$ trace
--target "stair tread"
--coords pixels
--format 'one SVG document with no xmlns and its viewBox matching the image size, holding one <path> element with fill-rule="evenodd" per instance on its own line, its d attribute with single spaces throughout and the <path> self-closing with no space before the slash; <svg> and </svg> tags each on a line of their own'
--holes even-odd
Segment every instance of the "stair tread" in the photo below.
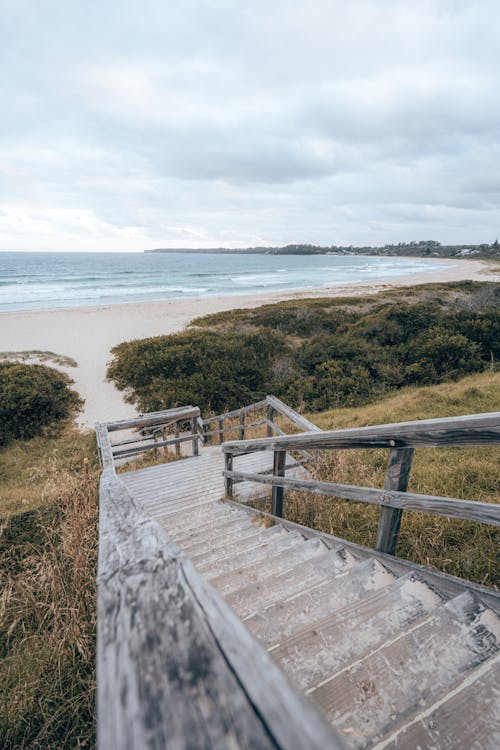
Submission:
<svg viewBox="0 0 500 750">
<path fill-rule="evenodd" d="M 254 549 L 263 543 L 268 537 L 267 533 L 268 529 L 254 525 L 247 531 L 240 533 L 236 536 L 234 534 L 224 540 L 224 543 L 220 544 L 196 554 L 190 552 L 190 556 L 195 565 L 201 570 L 205 570 L 213 565 L 216 565 L 219 560 L 223 560 L 234 554 L 247 551 Z"/>
<path fill-rule="evenodd" d="M 400 750 L 404 748 L 417 748 L 437 750 L 497 750 L 500 746 L 500 655 L 493 659 L 487 661 L 472 673 L 468 673 L 461 682 L 432 705 L 423 709 L 374 746 L 373 750 Z"/>
<path fill-rule="evenodd" d="M 479 610 L 477 617 L 471 622 L 457 615 L 456 609 L 461 603 L 464 608 L 472 595 L 465 593 L 456 598 L 455 607 L 441 606 L 426 620 L 416 625 L 388 643 L 309 692 L 310 696 L 315 700 L 339 731 L 349 733 L 356 726 L 356 736 L 352 738 L 354 748 L 364 748 L 386 733 L 405 716 L 412 715 L 443 691 L 452 687 L 463 674 L 472 670 L 497 653 L 499 646 L 495 632 L 500 635 L 500 620 L 490 611 Z"/>
<path fill-rule="evenodd" d="M 212 556 L 221 556 L 226 549 L 228 554 L 233 549 L 234 545 L 260 533 L 265 527 L 249 519 L 245 521 L 241 521 L 236 524 L 224 525 L 220 525 L 216 530 L 208 529 L 203 529 L 203 532 L 196 537 L 183 542 L 179 542 L 179 544 L 193 561 L 198 561 L 207 560 Z M 202 539 L 198 539 L 201 535 Z"/>
<path fill-rule="evenodd" d="M 299 543 L 302 539 L 301 535 L 287 532 L 283 527 L 278 525 L 261 530 L 260 534 L 261 540 L 259 545 L 253 547 L 249 550 L 243 550 L 235 554 L 229 554 L 205 565 L 202 563 L 196 567 L 210 580 L 214 577 L 229 573 L 259 560 L 262 560 L 276 551 L 287 548 L 295 543 Z"/>
<path fill-rule="evenodd" d="M 244 621 L 258 612 L 279 601 L 283 601 L 293 595 L 309 589 L 331 578 L 335 575 L 340 575 L 359 561 L 343 547 L 338 550 L 334 549 L 305 563 L 300 564 L 274 577 L 246 585 L 227 595 L 226 600 L 235 611 Z"/>
<path fill-rule="evenodd" d="M 182 510 L 174 514 L 167 515 L 159 518 L 159 521 L 164 527 L 170 535 L 180 536 L 184 534 L 196 533 L 200 534 L 203 530 L 217 524 L 226 523 L 231 520 L 243 519 L 247 515 L 242 511 L 229 509 L 220 503 L 210 503 L 190 509 Z"/>
<path fill-rule="evenodd" d="M 237 528 L 248 524 L 252 524 L 252 518 L 243 512 L 234 512 L 209 517 L 204 523 L 202 519 L 197 519 L 193 524 L 172 530 L 171 534 L 179 544 L 189 543 L 190 544 L 203 543 L 207 537 L 219 533 L 227 533 L 233 528 Z"/>
<path fill-rule="evenodd" d="M 386 569 L 376 560 L 370 559 L 359 563 L 333 579 L 325 579 L 317 586 L 297 595 L 285 602 L 279 602 L 245 620 L 246 627 L 268 648 L 289 636 L 294 632 L 322 620 L 330 614 L 374 591 L 388 585 L 395 580 L 395 576 Z"/>
<path fill-rule="evenodd" d="M 213 578 L 210 583 L 224 596 L 247 584 L 257 582 L 268 578 L 272 578 L 314 557 L 324 554 L 326 550 L 325 546 L 319 539 L 311 539 L 307 541 L 300 537 L 296 539 L 285 548 L 275 548 L 269 556 L 265 559 L 254 560 L 246 565 L 231 572 Z"/>
<path fill-rule="evenodd" d="M 399 578 L 391 584 L 345 607 L 338 612 L 301 630 L 286 638 L 269 651 L 291 677 L 303 688 L 307 690 L 344 667 L 351 661 L 376 648 L 421 618 L 426 616 L 442 602 L 442 598 L 412 573 Z M 353 632 L 357 632 L 357 637 L 353 638 Z"/>
</svg>

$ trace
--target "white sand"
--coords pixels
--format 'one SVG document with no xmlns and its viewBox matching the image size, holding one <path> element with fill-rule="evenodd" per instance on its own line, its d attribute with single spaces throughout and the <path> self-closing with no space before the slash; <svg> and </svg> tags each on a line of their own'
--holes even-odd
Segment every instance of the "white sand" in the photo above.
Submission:
<svg viewBox="0 0 500 750">
<path fill-rule="evenodd" d="M 500 270 L 483 261 L 435 259 L 436 273 L 403 278 L 397 280 L 345 285 L 321 290 L 234 297 L 175 300 L 121 304 L 107 306 L 47 311 L 0 313 L 0 352 L 11 351 L 46 350 L 74 358 L 78 363 L 78 368 L 60 367 L 75 380 L 75 388 L 85 400 L 85 407 L 77 422 L 83 428 L 92 428 L 95 422 L 124 418 L 135 413 L 134 407 L 125 403 L 122 396 L 111 383 L 105 381 L 106 364 L 111 358 L 110 351 L 112 347 L 123 341 L 176 332 L 182 329 L 195 317 L 223 310 L 257 306 L 286 299 L 334 296 L 354 296 L 419 283 L 468 279 L 500 281 Z"/>
</svg>

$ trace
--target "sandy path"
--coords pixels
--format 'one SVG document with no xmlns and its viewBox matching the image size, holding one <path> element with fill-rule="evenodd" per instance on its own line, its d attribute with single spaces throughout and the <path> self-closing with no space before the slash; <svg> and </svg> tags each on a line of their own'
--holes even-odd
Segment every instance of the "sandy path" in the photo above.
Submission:
<svg viewBox="0 0 500 750">
<path fill-rule="evenodd" d="M 134 408 L 125 402 L 113 385 L 105 381 L 106 364 L 109 360 L 111 348 L 122 341 L 176 332 L 182 329 L 195 317 L 213 312 L 246 307 L 255 307 L 265 303 L 297 298 L 335 296 L 351 296 L 375 292 L 389 288 L 431 281 L 445 281 L 463 279 L 491 280 L 500 281 L 500 271 L 486 262 L 465 260 L 436 260 L 436 273 L 403 278 L 389 282 L 381 280 L 377 283 L 352 284 L 314 291 L 203 299 L 190 299 L 134 303 L 97 307 L 47 311 L 0 313 L 0 351 L 47 350 L 74 358 L 79 363 L 77 368 L 62 368 L 74 379 L 76 389 L 85 400 L 85 407 L 77 421 L 82 428 L 93 427 L 95 422 L 122 418 L 135 412 Z"/>
</svg>

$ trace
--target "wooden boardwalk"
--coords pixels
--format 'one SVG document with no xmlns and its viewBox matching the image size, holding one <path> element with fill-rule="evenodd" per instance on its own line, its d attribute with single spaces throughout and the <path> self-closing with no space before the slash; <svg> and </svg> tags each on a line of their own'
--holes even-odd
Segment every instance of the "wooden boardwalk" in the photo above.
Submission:
<svg viewBox="0 0 500 750">
<path fill-rule="evenodd" d="M 224 457 L 219 446 L 210 446 L 201 450 L 200 455 L 186 458 L 135 471 L 125 473 L 120 476 L 133 495 L 139 500 L 148 514 L 157 519 L 165 518 L 178 512 L 208 505 L 224 497 Z M 273 464 L 272 453 L 255 453 L 238 458 L 238 467 L 247 472 L 271 472 Z M 255 495 L 262 497 L 271 492 L 270 488 L 260 487 L 248 481 L 235 485 L 235 499 L 246 500 Z M 288 475 L 302 478 L 308 475 L 306 470 L 290 458 L 287 469 Z"/>
<path fill-rule="evenodd" d="M 102 465 L 98 589 L 98 738 L 100 750 L 142 749 L 159 747 L 284 750 L 496 750 L 500 745 L 500 593 L 420 566 L 387 553 L 395 550 L 402 513 L 417 509 L 499 525 L 500 505 L 412 494 L 406 490 L 414 449 L 423 446 L 500 444 L 500 413 L 323 433 L 273 396 L 254 406 L 260 413 L 252 423 L 243 424 L 251 407 L 202 421 L 197 408 L 189 406 L 96 428 Z M 286 487 L 382 505 L 377 551 L 283 520 L 283 491 Z M 368 447 L 374 444 L 390 449 L 384 490 L 314 481 L 292 456 L 310 456 L 312 450 Z M 115 474 L 116 457 L 189 443 L 195 455 L 147 468 Z M 108 433 L 132 426 L 146 427 L 146 432 L 113 444 Z M 165 423 L 174 424 L 175 437 L 154 443 L 148 430 L 157 423 L 163 436 Z M 278 411 L 304 432 L 288 436 L 273 420 Z M 270 497 L 273 516 L 244 504 L 250 497 Z M 207 440 L 237 429 L 241 440 L 208 447 Z M 244 431 L 252 425 L 264 425 L 269 437 L 243 440 Z M 188 433 L 177 424 L 189 420 Z"/>
<path fill-rule="evenodd" d="M 216 589 L 289 677 L 318 705 L 351 748 L 476 748 L 496 750 L 500 742 L 500 692 L 497 681 L 500 674 L 500 602 L 496 612 L 482 604 L 480 594 L 460 583 L 440 581 L 415 566 L 388 562 L 387 556 L 282 522 L 269 527 L 261 522 L 258 516 L 232 502 L 219 502 L 224 493 L 222 452 L 218 446 L 201 450 L 201 455 L 121 475 L 128 489 L 178 546 L 189 556 L 200 573 Z M 239 472 L 261 472 L 271 469 L 270 453 L 255 453 L 238 457 Z M 477 691 L 489 691 L 478 716 L 471 717 L 470 712 L 458 712 L 452 722 L 448 716 L 453 707 L 477 700 Z M 250 483 L 235 484 L 235 494 L 240 500 L 256 490 Z M 441 726 L 446 727 L 446 743 L 440 744 Z M 476 744 L 468 744 L 473 732 Z M 294 468 L 303 477 L 303 467 Z"/>
</svg>

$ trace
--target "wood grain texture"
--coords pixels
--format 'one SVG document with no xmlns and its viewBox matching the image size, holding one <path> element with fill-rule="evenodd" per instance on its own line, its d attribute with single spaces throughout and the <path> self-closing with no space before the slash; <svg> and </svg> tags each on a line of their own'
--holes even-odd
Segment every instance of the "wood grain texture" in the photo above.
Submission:
<svg viewBox="0 0 500 750">
<path fill-rule="evenodd" d="M 100 497 L 100 539 L 99 544 L 97 677 L 98 685 L 98 742 L 100 750 L 141 750 L 145 748 L 293 748 L 341 748 L 342 744 L 317 710 L 292 688 L 267 655 L 250 636 L 233 613 L 199 575 L 191 563 L 168 538 L 158 524 L 145 515 L 109 466 L 102 474 Z"/>
<path fill-rule="evenodd" d="M 392 449 L 390 455 L 385 478 L 385 489 L 390 490 L 407 491 L 409 479 L 414 453 L 414 448 L 405 448 L 401 449 Z M 376 549 L 389 554 L 395 554 L 397 545 L 403 510 L 389 507 L 382 506 L 377 533 Z"/>
<path fill-rule="evenodd" d="M 156 425 L 160 425 L 165 426 L 179 419 L 195 417 L 200 417 L 200 411 L 198 407 L 194 407 L 190 405 L 168 410 L 157 412 L 152 412 L 141 416 L 123 420 L 119 420 L 106 423 L 109 432 L 142 427 L 150 427 Z"/>
<path fill-rule="evenodd" d="M 313 434 L 303 433 L 295 435 L 248 440 L 239 442 L 229 441 L 224 444 L 223 451 L 237 454 L 263 450 L 291 450 L 302 449 L 317 450 L 342 448 L 347 449 L 385 447 L 395 448 L 414 447 L 441 447 L 495 445 L 500 445 L 500 412 L 495 412 L 442 419 L 433 419 L 321 432 Z"/>
</svg>

